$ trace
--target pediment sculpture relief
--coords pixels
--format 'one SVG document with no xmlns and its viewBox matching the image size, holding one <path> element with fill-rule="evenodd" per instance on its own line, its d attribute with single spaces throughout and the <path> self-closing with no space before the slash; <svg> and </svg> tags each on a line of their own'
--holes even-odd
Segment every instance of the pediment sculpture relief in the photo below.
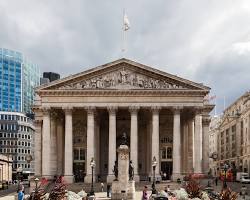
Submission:
<svg viewBox="0 0 250 200">
<path fill-rule="evenodd" d="M 165 80 L 161 79 L 157 79 L 140 74 L 127 69 L 121 69 L 121 70 L 106 74 L 79 82 L 62 86 L 58 89 L 184 89 L 184 87 L 183 86 L 172 83 L 166 82 Z"/>
</svg>

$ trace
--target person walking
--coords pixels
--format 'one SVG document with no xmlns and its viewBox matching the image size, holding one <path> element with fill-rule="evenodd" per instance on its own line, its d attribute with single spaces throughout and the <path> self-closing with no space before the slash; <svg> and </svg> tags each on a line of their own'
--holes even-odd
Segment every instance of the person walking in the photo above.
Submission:
<svg viewBox="0 0 250 200">
<path fill-rule="evenodd" d="M 216 175 L 215 180 L 215 184 L 217 187 L 218 183 L 218 177 Z"/>
<path fill-rule="evenodd" d="M 105 183 L 101 182 L 101 191 L 104 192 L 104 184 Z"/>
<path fill-rule="evenodd" d="M 147 186 L 144 186 L 142 198 L 142 200 L 148 200 Z"/>
<path fill-rule="evenodd" d="M 18 200 L 24 200 L 24 186 L 22 185 L 20 185 L 18 193 Z"/>
</svg>

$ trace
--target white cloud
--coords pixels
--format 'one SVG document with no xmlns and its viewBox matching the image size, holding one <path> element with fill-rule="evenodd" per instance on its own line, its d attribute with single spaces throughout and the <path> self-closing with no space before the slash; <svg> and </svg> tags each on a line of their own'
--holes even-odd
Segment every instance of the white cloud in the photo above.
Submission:
<svg viewBox="0 0 250 200">
<path fill-rule="evenodd" d="M 121 57 L 121 33 L 123 8 L 125 8 L 132 26 L 128 33 L 126 57 L 158 68 L 198 82 L 203 82 L 212 87 L 216 93 L 225 93 L 231 96 L 231 100 L 247 88 L 242 86 L 249 85 L 246 76 L 250 71 L 246 66 L 250 65 L 248 57 L 250 49 L 249 39 L 250 27 L 250 0 L 203 0 L 176 1 L 162 0 L 157 1 L 145 0 L 132 1 L 114 0 L 97 1 L 77 0 L 72 1 L 62 0 L 21 0 L 0 0 L 0 25 L 1 29 L 0 36 L 1 47 L 9 48 L 23 52 L 31 60 L 39 65 L 43 71 L 55 71 L 65 75 L 75 73 L 97 65 L 112 61 Z M 227 84 L 227 91 L 223 88 L 227 79 L 231 79 Z M 234 72 L 238 77 L 230 76 Z"/>
</svg>

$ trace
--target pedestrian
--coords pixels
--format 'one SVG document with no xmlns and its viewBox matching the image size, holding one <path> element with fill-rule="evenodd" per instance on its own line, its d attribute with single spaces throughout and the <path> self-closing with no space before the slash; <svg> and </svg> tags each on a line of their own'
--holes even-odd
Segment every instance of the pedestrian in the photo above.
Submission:
<svg viewBox="0 0 250 200">
<path fill-rule="evenodd" d="M 218 183 L 218 177 L 216 175 L 215 180 L 215 184 L 217 187 Z"/>
<path fill-rule="evenodd" d="M 24 187 L 22 184 L 19 188 L 18 195 L 18 200 L 24 200 Z"/>
<path fill-rule="evenodd" d="M 168 184 L 167 187 L 166 186 L 164 191 L 167 193 L 171 192 L 170 191 L 170 186 Z"/>
<path fill-rule="evenodd" d="M 142 200 L 148 200 L 147 186 L 144 186 L 142 198 Z"/>
<path fill-rule="evenodd" d="M 101 190 L 103 193 L 104 189 L 104 184 L 105 183 L 101 182 Z"/>
</svg>

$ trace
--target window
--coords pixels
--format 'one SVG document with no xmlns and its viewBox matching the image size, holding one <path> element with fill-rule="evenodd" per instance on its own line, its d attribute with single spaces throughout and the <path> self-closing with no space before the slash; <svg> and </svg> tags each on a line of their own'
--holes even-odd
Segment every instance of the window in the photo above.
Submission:
<svg viewBox="0 0 250 200">
<path fill-rule="evenodd" d="M 82 161 L 85 160 L 85 150 L 81 148 L 75 148 L 74 151 L 74 160 L 78 161 Z"/>
<path fill-rule="evenodd" d="M 166 149 L 164 147 L 162 150 L 162 159 L 166 159 Z"/>
<path fill-rule="evenodd" d="M 74 149 L 74 160 L 78 160 L 78 149 Z"/>
<path fill-rule="evenodd" d="M 85 160 L 85 153 L 84 149 L 80 149 L 80 160 Z"/>
<path fill-rule="evenodd" d="M 172 149 L 173 148 L 169 147 L 167 149 L 167 159 L 172 159 Z"/>
</svg>

